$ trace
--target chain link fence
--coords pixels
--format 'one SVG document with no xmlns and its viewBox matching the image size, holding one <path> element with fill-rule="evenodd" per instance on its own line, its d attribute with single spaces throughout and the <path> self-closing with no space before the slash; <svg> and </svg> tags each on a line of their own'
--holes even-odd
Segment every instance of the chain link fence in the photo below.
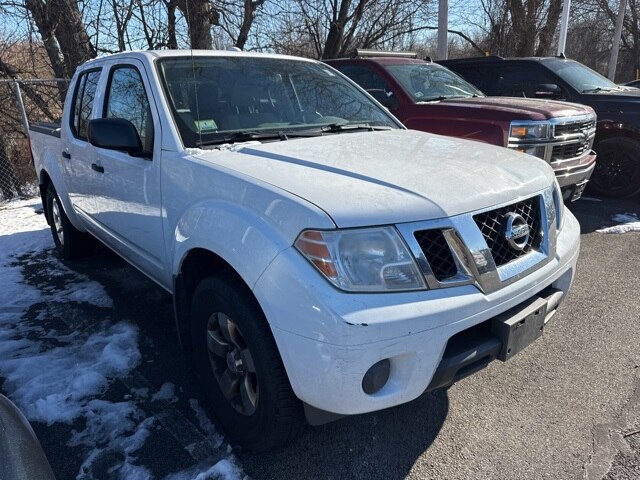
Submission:
<svg viewBox="0 0 640 480">
<path fill-rule="evenodd" d="M 37 193 L 37 180 L 31 156 L 28 135 L 28 125 L 39 122 L 60 122 L 64 100 L 68 86 L 68 80 L 51 79 L 9 80 L 4 78 L 0 82 L 0 203 L 17 198 L 31 196 Z"/>
</svg>

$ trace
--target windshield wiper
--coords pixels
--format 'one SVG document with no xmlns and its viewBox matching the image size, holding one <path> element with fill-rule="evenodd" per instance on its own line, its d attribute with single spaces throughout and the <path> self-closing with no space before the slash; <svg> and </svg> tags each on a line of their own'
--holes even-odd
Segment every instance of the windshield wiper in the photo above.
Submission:
<svg viewBox="0 0 640 480">
<path fill-rule="evenodd" d="M 274 140 L 285 141 L 293 137 L 308 137 L 321 135 L 321 133 L 313 133 L 307 132 L 285 131 L 281 130 L 277 131 L 264 131 L 266 132 L 252 131 L 242 131 L 234 132 L 224 136 L 209 140 L 196 142 L 197 147 L 227 144 L 239 142 L 244 142 L 254 140 Z"/>
<path fill-rule="evenodd" d="M 374 126 L 368 123 L 331 123 L 333 124 L 322 125 L 318 127 L 320 132 L 334 133 L 346 131 L 381 131 L 392 130 L 392 128 L 387 126 Z"/>
<path fill-rule="evenodd" d="M 588 89 L 582 90 L 581 94 L 582 93 L 591 93 L 604 92 L 608 92 L 614 90 L 611 88 L 601 87 L 597 87 L 595 88 Z"/>
<path fill-rule="evenodd" d="M 441 101 L 449 99 L 462 98 L 466 98 L 477 97 L 477 95 L 451 95 L 447 96 L 441 95 L 441 96 L 426 98 L 427 99 L 422 99 L 416 103 L 426 103 L 438 101 Z"/>
</svg>

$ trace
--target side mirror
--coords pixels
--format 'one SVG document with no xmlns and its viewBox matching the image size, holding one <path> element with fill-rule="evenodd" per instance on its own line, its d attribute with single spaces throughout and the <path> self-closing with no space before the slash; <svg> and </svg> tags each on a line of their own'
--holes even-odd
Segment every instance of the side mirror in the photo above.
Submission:
<svg viewBox="0 0 640 480">
<path fill-rule="evenodd" d="M 540 84 L 536 89 L 535 94 L 536 98 L 559 99 L 564 95 L 560 87 L 556 84 Z"/>
<path fill-rule="evenodd" d="M 375 99 L 384 106 L 390 110 L 394 110 L 398 108 L 399 104 L 398 100 L 392 92 L 387 92 L 382 89 L 368 89 L 367 92 Z"/>
<path fill-rule="evenodd" d="M 142 144 L 138 133 L 134 125 L 128 120 L 117 118 L 103 118 L 90 120 L 88 127 L 88 138 L 90 143 L 97 147 L 112 150 L 117 150 L 126 152 L 133 156 L 140 156 L 143 152 Z"/>
</svg>

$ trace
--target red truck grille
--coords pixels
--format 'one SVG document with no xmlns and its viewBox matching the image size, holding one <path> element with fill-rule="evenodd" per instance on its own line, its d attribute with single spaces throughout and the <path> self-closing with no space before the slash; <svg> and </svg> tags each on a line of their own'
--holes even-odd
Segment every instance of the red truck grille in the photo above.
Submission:
<svg viewBox="0 0 640 480">
<path fill-rule="evenodd" d="M 576 122 L 572 123 L 560 124 L 555 125 L 554 137 L 560 137 L 566 135 L 570 135 L 583 133 L 583 134 L 588 132 L 596 127 L 596 123 L 595 120 L 588 120 L 590 121 Z"/>
<path fill-rule="evenodd" d="M 552 152 L 552 160 L 562 160 L 574 158 L 579 156 L 589 149 L 589 141 L 582 143 L 577 143 L 561 145 L 554 146 Z"/>
<path fill-rule="evenodd" d="M 575 159 L 582 156 L 590 150 L 595 135 L 596 123 L 595 119 L 584 120 L 562 123 L 554 125 L 553 136 L 553 142 L 560 143 L 552 146 L 550 158 L 550 163 L 555 163 Z"/>
</svg>

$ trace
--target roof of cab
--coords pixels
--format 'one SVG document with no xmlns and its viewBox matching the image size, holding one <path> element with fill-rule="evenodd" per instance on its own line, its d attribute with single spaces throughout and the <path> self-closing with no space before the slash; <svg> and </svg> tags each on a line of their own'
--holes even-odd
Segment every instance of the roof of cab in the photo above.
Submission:
<svg viewBox="0 0 640 480">
<path fill-rule="evenodd" d="M 90 60 L 82 64 L 83 67 L 88 66 L 108 60 L 120 58 L 133 58 L 144 59 L 151 61 L 162 58 L 189 57 L 236 57 L 259 58 L 271 58 L 275 59 L 303 61 L 316 63 L 316 60 L 306 58 L 277 54 L 238 51 L 232 50 L 190 50 L 144 50 L 128 51 L 105 55 Z"/>
</svg>

